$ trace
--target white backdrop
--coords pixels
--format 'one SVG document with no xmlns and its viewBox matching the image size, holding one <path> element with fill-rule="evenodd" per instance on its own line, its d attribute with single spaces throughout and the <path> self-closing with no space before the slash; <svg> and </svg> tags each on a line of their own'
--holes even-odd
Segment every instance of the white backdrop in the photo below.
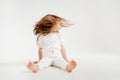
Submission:
<svg viewBox="0 0 120 80">
<path fill-rule="evenodd" d="M 30 60 L 34 60 L 37 59 L 37 51 L 36 38 L 33 33 L 32 31 L 35 23 L 37 21 L 42 17 L 47 14 L 55 14 L 61 17 L 63 17 L 73 22 L 75 25 L 72 26 L 63 30 L 62 32 L 66 49 L 68 55 L 73 57 L 75 56 L 79 57 L 80 55 L 87 54 L 120 54 L 120 4 L 119 6 L 120 2 L 119 0 L 0 0 L 0 62 L 4 63 L 5 62 L 26 62 Z"/>
</svg>

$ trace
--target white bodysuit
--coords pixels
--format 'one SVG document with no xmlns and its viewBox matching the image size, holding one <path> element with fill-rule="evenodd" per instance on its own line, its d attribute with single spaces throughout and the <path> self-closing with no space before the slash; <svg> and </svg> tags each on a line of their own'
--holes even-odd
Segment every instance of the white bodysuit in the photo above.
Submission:
<svg viewBox="0 0 120 80">
<path fill-rule="evenodd" d="M 52 65 L 52 66 L 56 66 L 65 70 L 68 63 L 63 59 L 62 55 L 60 49 L 61 51 L 61 47 L 62 41 L 61 41 L 59 33 L 51 33 L 47 35 L 40 35 L 38 38 L 38 44 L 39 48 L 42 48 L 42 58 L 39 62 L 38 64 L 40 69 L 42 69 L 48 67 Z"/>
</svg>

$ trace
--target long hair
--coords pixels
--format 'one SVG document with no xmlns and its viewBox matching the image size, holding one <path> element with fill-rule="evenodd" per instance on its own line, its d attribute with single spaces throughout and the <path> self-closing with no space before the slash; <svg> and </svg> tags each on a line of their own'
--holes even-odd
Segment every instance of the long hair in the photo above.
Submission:
<svg viewBox="0 0 120 80">
<path fill-rule="evenodd" d="M 49 14 L 45 16 L 36 23 L 34 28 L 33 32 L 35 35 L 44 34 L 45 34 L 45 35 L 50 33 L 52 28 L 53 27 L 58 24 L 56 23 L 59 22 L 60 22 L 61 27 L 67 27 L 71 25 L 68 20 L 65 19 L 55 15 Z"/>
</svg>

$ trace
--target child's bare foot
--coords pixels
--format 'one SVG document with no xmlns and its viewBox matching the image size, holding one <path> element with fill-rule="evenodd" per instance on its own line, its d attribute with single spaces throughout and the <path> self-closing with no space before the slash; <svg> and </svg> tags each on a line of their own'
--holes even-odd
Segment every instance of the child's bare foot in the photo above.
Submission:
<svg viewBox="0 0 120 80">
<path fill-rule="evenodd" d="M 72 71 L 77 65 L 77 63 L 73 60 L 72 59 L 68 65 L 67 65 L 66 69 L 68 72 L 72 72 Z"/>
<path fill-rule="evenodd" d="M 39 68 L 38 65 L 33 63 L 34 62 L 30 62 L 27 64 L 27 68 L 31 70 L 31 71 L 35 73 L 38 72 Z"/>
</svg>

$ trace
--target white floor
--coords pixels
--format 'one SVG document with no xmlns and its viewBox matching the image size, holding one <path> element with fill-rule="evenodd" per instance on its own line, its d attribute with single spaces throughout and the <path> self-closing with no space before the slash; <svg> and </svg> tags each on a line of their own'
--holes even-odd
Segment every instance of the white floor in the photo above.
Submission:
<svg viewBox="0 0 120 80">
<path fill-rule="evenodd" d="M 0 63 L 0 80 L 120 80 L 120 55 L 115 55 L 117 54 L 111 55 L 112 54 L 108 55 L 102 55 L 104 54 L 98 55 L 94 55 L 94 54 L 92 55 L 82 55 L 78 58 L 76 58 L 76 60 L 78 64 L 78 65 L 75 70 L 71 73 L 68 73 L 64 71 L 57 68 L 51 67 L 38 72 L 39 73 L 33 73 L 29 71 L 26 67 L 26 64 L 24 63 Z"/>
</svg>

